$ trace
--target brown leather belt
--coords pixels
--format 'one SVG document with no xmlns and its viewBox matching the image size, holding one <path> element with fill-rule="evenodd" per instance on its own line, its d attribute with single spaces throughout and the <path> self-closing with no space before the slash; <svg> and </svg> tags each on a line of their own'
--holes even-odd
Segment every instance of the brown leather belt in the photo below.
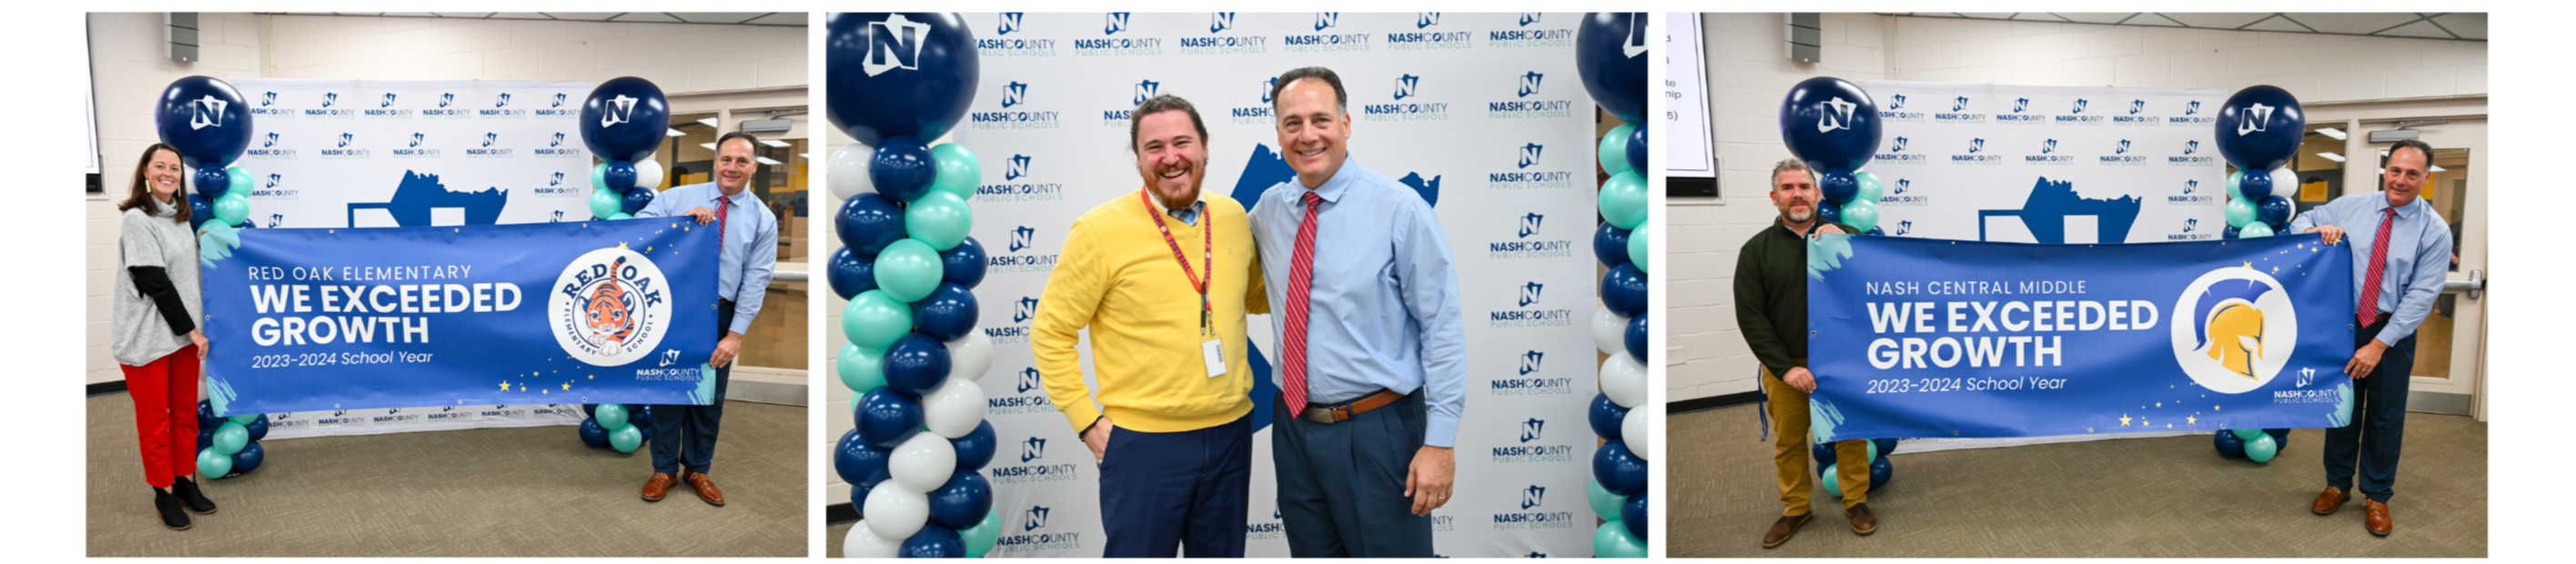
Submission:
<svg viewBox="0 0 2576 564">
<path fill-rule="evenodd" d="M 720 299 L 717 304 L 718 309 L 730 309 L 735 306 L 735 302 L 731 300 Z"/>
<path fill-rule="evenodd" d="M 1390 404 L 1407 396 L 1383 388 L 1380 392 L 1348 403 L 1332 406 L 1310 406 L 1303 411 L 1299 418 L 1315 423 L 1330 424 L 1348 420 L 1359 414 Z"/>
</svg>

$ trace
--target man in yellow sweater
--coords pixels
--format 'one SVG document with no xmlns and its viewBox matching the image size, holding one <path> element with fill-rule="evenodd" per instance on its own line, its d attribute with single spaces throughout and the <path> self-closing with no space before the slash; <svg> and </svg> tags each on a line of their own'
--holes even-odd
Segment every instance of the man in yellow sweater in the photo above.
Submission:
<svg viewBox="0 0 2576 564">
<path fill-rule="evenodd" d="M 1207 161 L 1207 132 L 1195 109 L 1182 98 L 1167 95 L 1150 98 L 1131 113 L 1131 147 L 1144 188 L 1123 192 L 1076 220 L 1041 297 L 1031 339 L 1036 365 L 1052 400 L 1098 459 L 1105 557 L 1243 557 L 1247 522 L 1252 402 L 1244 315 L 1269 310 L 1245 209 L 1229 197 L 1200 191 Z M 1098 394 L 1086 382 L 1077 353 L 1078 332 L 1088 327 Z"/>
</svg>

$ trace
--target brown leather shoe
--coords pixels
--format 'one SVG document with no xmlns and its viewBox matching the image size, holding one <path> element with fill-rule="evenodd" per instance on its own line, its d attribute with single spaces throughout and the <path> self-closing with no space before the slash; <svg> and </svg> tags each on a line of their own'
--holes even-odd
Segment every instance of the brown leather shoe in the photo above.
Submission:
<svg viewBox="0 0 2576 564">
<path fill-rule="evenodd" d="M 642 490 L 641 497 L 648 502 L 658 502 L 664 498 L 669 488 L 675 483 L 675 479 L 669 474 L 655 472 L 649 477 Z"/>
<path fill-rule="evenodd" d="M 2311 508 L 2312 512 L 2321 515 L 2330 515 L 2339 511 L 2340 506 L 2348 502 L 2351 496 L 2342 489 L 2335 487 L 2326 487 L 2313 502 Z"/>
<path fill-rule="evenodd" d="M 1873 512 L 1867 507 L 1866 503 L 1861 503 L 1846 509 L 1846 517 L 1850 520 L 1852 528 L 1857 535 L 1866 536 L 1874 533 L 1877 528 L 1878 521 Z"/>
<path fill-rule="evenodd" d="M 707 474 L 683 471 L 683 481 L 689 485 L 700 499 L 712 505 L 720 507 L 725 505 L 723 495 Z"/>
<path fill-rule="evenodd" d="M 2375 535 L 2385 536 L 2391 533 L 2393 527 L 2387 503 L 2377 501 L 2365 500 L 2365 524 L 2368 531 Z"/>
<path fill-rule="evenodd" d="M 1812 513 L 1790 516 L 1783 516 L 1773 524 L 1762 538 L 1762 546 L 1767 549 L 1776 547 L 1788 541 L 1798 529 L 1812 519 Z"/>
</svg>

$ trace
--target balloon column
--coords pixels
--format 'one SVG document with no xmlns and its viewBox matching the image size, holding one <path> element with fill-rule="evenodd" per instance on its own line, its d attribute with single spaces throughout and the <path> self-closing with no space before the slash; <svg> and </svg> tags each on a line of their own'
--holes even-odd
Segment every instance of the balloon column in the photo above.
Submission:
<svg viewBox="0 0 2576 564">
<path fill-rule="evenodd" d="M 218 418 L 210 401 L 200 401 L 197 414 L 200 429 L 196 443 L 201 446 L 196 458 L 199 476 L 216 479 L 228 478 L 252 472 L 264 463 L 264 449 L 259 442 L 270 430 L 270 419 L 264 414 L 240 414 Z"/>
<path fill-rule="evenodd" d="M 971 290 L 984 279 L 985 250 L 968 233 L 973 219 L 969 204 L 982 178 L 980 164 L 968 149 L 953 143 L 933 144 L 959 122 L 979 79 L 973 36 L 959 15 L 920 13 L 835 13 L 827 19 L 827 106 L 831 122 L 858 141 L 832 151 L 826 181 L 834 194 L 845 199 L 834 225 L 842 245 L 830 259 L 829 285 L 846 300 L 841 326 L 849 343 L 838 352 L 836 374 L 853 391 L 856 428 L 845 433 L 834 451 L 834 469 L 851 488 L 851 501 L 864 518 L 842 539 L 844 557 L 982 557 L 998 542 L 1000 532 L 990 484 L 980 471 L 995 455 L 994 428 L 984 419 L 987 402 L 977 381 L 991 365 L 991 341 L 975 328 L 979 305 Z M 907 61 L 872 57 L 871 45 L 907 44 L 919 55 Z"/>
<path fill-rule="evenodd" d="M 644 430 L 651 427 L 649 406 L 644 405 L 602 404 L 585 404 L 583 408 L 587 416 L 579 425 L 580 440 L 592 448 L 611 447 L 622 453 L 632 453 L 650 439 Z"/>
<path fill-rule="evenodd" d="M 2214 446 L 2222 458 L 2241 458 L 2264 464 L 2277 457 L 2280 452 L 2286 449 L 2289 433 L 2289 428 L 2273 429 L 2235 429 L 2218 431 L 2214 435 Z"/>
<path fill-rule="evenodd" d="M 1599 369 L 1600 394 L 1592 400 L 1589 419 L 1593 431 L 1605 441 L 1595 453 L 1588 500 L 1604 522 L 1595 529 L 1595 557 L 1646 557 L 1648 494 L 1647 460 L 1654 456 L 1646 428 L 1650 410 L 1641 408 L 1648 398 L 1647 357 L 1647 273 L 1650 266 L 1649 243 L 1657 231 L 1650 226 L 1645 163 L 1648 152 L 1645 122 L 1648 54 L 1627 48 L 1643 34 L 1647 19 L 1644 13 L 1586 13 L 1577 30 L 1577 66 L 1587 91 L 1601 108 L 1624 121 L 1600 140 L 1599 166 L 1610 178 L 1599 187 L 1598 208 L 1604 222 L 1595 230 L 1594 253 L 1607 270 L 1599 285 L 1602 306 L 1591 319 L 1596 348 L 1610 357 Z"/>
<path fill-rule="evenodd" d="M 663 171 L 652 155 L 659 147 L 669 130 L 669 108 L 664 94 L 654 83 L 638 77 L 619 77 L 601 83 L 586 97 L 581 109 L 579 131 L 585 146 L 593 156 L 603 162 L 595 166 L 591 175 L 594 192 L 589 205 L 594 219 L 621 220 L 649 205 L 662 181 Z"/>
<path fill-rule="evenodd" d="M 2216 144 L 2222 156 L 2237 170 L 2227 180 L 2228 201 L 2225 216 L 2229 225 L 2223 236 L 2228 239 L 2270 236 L 2286 230 L 2297 209 L 2289 194 L 2297 188 L 2296 174 L 2287 168 L 2305 133 L 2304 111 L 2295 97 L 2282 88 L 2262 84 L 2242 89 L 2228 97 L 2215 122 Z"/>
<path fill-rule="evenodd" d="M 1834 77 L 1817 77 L 1800 82 L 1790 90 L 1777 114 L 1784 140 L 1794 155 L 1808 164 L 1824 200 L 1816 205 L 1816 217 L 1846 225 L 1868 234 L 1883 236 L 1876 204 L 1884 191 L 1878 175 L 1861 170 L 1870 160 L 1880 140 L 1881 122 L 1872 97 L 1853 83 Z"/>
<path fill-rule="evenodd" d="M 251 173 L 238 166 L 227 166 L 243 154 L 252 135 L 253 123 L 249 106 L 233 85 L 218 79 L 202 76 L 189 76 L 170 83 L 157 100 L 154 116 L 159 140 L 177 149 L 196 189 L 188 199 L 192 210 L 191 228 L 199 231 L 201 264 L 211 269 L 240 245 L 238 230 L 247 227 L 253 181 Z"/>
<path fill-rule="evenodd" d="M 1877 492 L 1892 479 L 1892 464 L 1886 456 L 1894 452 L 1899 442 L 1894 438 L 1870 439 L 1866 447 L 1870 480 L 1869 492 Z M 1838 497 L 1843 496 L 1838 478 L 1838 454 L 1833 445 L 1825 443 L 1811 443 L 1811 455 L 1815 463 L 1815 470 L 1827 493 Z"/>
</svg>

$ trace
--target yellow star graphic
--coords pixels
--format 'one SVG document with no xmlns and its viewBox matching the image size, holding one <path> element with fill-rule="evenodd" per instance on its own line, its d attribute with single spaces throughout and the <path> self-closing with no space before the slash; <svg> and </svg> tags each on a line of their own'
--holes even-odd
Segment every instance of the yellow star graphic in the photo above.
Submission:
<svg viewBox="0 0 2576 564">
<path fill-rule="evenodd" d="M 645 250 L 646 253 L 649 253 L 651 251 L 652 247 L 648 246 Z"/>
<path fill-rule="evenodd" d="M 672 228 L 678 228 L 680 224 L 674 223 L 673 223 L 669 226 Z"/>
<path fill-rule="evenodd" d="M 2156 408 L 2161 408 L 2161 402 L 2158 402 L 2154 404 Z"/>
<path fill-rule="evenodd" d="M 525 387 L 523 383 L 519 388 L 518 392 L 519 391 L 525 391 Z"/>
<path fill-rule="evenodd" d="M 562 389 L 567 390 L 567 391 L 570 389 L 571 385 L 570 383 L 564 383 L 566 384 L 562 384 Z"/>
<path fill-rule="evenodd" d="M 624 242 L 620 242 L 618 249 L 628 249 L 628 245 Z M 2250 267 L 2250 262 L 2249 265 Z"/>
<path fill-rule="evenodd" d="M 2276 266 L 2272 268 L 2271 272 L 2276 273 L 2279 271 L 2279 267 Z"/>
<path fill-rule="evenodd" d="M 2251 261 L 2246 261 L 2242 264 L 2244 268 L 2251 268 Z"/>
<path fill-rule="evenodd" d="M 509 389 L 510 385 L 508 382 L 504 381 L 500 383 L 501 390 L 506 391 Z"/>
<path fill-rule="evenodd" d="M 551 392 L 549 390 L 545 390 L 541 389 L 541 395 L 547 395 Z"/>
<path fill-rule="evenodd" d="M 2172 426 L 2169 422 L 2166 426 L 2170 429 Z"/>
<path fill-rule="evenodd" d="M 2191 417 L 2187 417 L 2187 423 L 2196 425 L 2196 416 Z"/>
<path fill-rule="evenodd" d="M 2222 406 L 2213 406 L 2213 411 L 2220 410 L 2224 407 Z"/>
<path fill-rule="evenodd" d="M 2131 417 L 2124 414 L 2124 416 L 2120 418 L 2122 425 L 2120 426 L 2126 427 L 2130 425 Z"/>
</svg>

